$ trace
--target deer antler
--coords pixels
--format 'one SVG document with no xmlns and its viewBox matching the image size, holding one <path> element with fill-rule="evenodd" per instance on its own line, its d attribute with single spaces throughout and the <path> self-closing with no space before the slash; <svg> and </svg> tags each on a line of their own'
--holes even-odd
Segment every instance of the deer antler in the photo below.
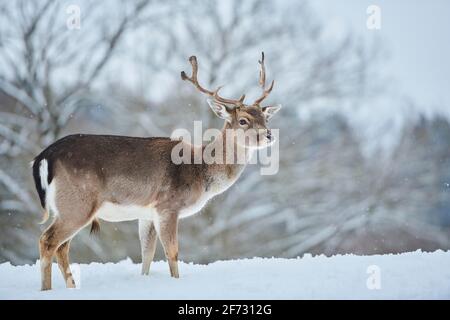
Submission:
<svg viewBox="0 0 450 320">
<path fill-rule="evenodd" d="M 264 56 L 264 52 L 262 52 L 262 56 L 261 60 L 258 61 L 260 65 L 259 81 L 259 85 L 260 85 L 263 91 L 263 94 L 252 104 L 257 105 L 258 105 L 269 95 L 273 88 L 274 84 L 274 79 L 271 83 L 270 87 L 266 89 L 265 86 L 266 77 L 265 73 Z"/>
<path fill-rule="evenodd" d="M 189 78 L 184 71 L 181 72 L 181 76 L 182 80 L 186 80 L 194 84 L 195 87 L 201 92 L 213 97 L 213 99 L 219 102 L 235 105 L 242 105 L 245 98 L 245 93 L 237 100 L 233 99 L 228 99 L 220 97 L 218 93 L 222 86 L 219 86 L 215 91 L 211 91 L 204 88 L 199 84 L 197 77 L 198 69 L 198 65 L 196 56 L 192 56 L 188 59 L 192 67 L 192 74 Z"/>
</svg>

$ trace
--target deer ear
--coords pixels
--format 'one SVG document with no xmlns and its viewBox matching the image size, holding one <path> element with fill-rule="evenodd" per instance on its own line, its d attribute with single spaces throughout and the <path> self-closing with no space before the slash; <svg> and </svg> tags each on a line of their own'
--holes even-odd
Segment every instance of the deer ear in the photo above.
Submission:
<svg viewBox="0 0 450 320">
<path fill-rule="evenodd" d="M 266 119 L 267 120 L 268 120 L 273 117 L 274 114 L 278 112 L 281 108 L 282 107 L 279 103 L 278 105 L 272 106 L 267 106 L 262 108 L 263 114 L 265 115 Z"/>
<path fill-rule="evenodd" d="M 231 123 L 232 121 L 232 117 L 230 112 L 225 104 L 218 102 L 212 99 L 207 99 L 207 101 L 210 107 L 218 117 L 223 119 Z"/>
</svg>

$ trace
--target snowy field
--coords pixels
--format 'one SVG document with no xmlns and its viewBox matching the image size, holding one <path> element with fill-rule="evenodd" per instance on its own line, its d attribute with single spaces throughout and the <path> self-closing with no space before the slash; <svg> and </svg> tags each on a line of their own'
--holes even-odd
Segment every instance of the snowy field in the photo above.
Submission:
<svg viewBox="0 0 450 320">
<path fill-rule="evenodd" d="M 0 299 L 423 299 L 450 299 L 450 252 L 437 251 L 433 253 L 416 252 L 395 255 L 379 255 L 369 256 L 341 255 L 328 258 L 323 256 L 314 257 L 307 255 L 299 259 L 264 259 L 260 258 L 214 262 L 208 265 L 180 263 L 180 279 L 170 279 L 167 262 L 160 261 L 153 264 L 150 276 L 140 276 L 140 264 L 133 264 L 131 260 L 125 260 L 118 263 L 72 265 L 79 289 L 66 289 L 57 265 L 53 264 L 53 277 L 54 291 L 39 292 L 40 277 L 38 265 L 13 266 L 8 263 L 0 264 Z"/>
</svg>

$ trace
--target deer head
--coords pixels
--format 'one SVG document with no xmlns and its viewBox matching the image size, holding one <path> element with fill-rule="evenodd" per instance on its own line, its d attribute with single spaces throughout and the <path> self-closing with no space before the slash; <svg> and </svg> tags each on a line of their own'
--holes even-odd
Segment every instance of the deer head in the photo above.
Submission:
<svg viewBox="0 0 450 320">
<path fill-rule="evenodd" d="M 254 139 L 246 140 L 245 147 L 259 148 L 267 146 L 274 142 L 270 129 L 267 126 L 267 122 L 271 119 L 274 114 L 280 110 L 281 105 L 261 107 L 261 103 L 271 92 L 274 86 L 274 79 L 268 88 L 266 88 L 266 81 L 264 59 L 264 54 L 262 51 L 262 58 L 258 61 L 260 65 L 259 84 L 262 89 L 262 95 L 251 104 L 244 104 L 245 94 L 241 95 L 240 99 L 229 99 L 221 97 L 219 93 L 221 86 L 213 91 L 206 89 L 199 84 L 197 76 L 198 72 L 198 64 L 196 56 L 192 56 L 188 59 L 192 67 L 192 74 L 190 78 L 183 70 L 181 73 L 181 78 L 190 82 L 201 92 L 209 96 L 207 100 L 210 107 L 217 116 L 225 120 L 227 129 L 242 130 L 247 135 L 254 136 Z"/>
</svg>

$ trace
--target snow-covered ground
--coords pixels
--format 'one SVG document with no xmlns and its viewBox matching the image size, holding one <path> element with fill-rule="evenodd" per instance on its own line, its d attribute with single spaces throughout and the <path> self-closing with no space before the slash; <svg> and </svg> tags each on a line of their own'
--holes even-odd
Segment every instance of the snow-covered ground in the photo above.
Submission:
<svg viewBox="0 0 450 320">
<path fill-rule="evenodd" d="M 341 255 L 331 257 L 307 255 L 298 259 L 285 259 L 275 258 L 269 259 L 257 258 L 240 260 L 220 261 L 206 265 L 180 263 L 180 279 L 170 278 L 167 263 L 163 261 L 153 263 L 150 276 L 140 276 L 140 264 L 133 264 L 131 260 L 125 260 L 118 263 L 72 265 L 75 276 L 78 280 L 79 289 L 66 289 L 57 265 L 53 264 L 53 279 L 54 291 L 39 292 L 40 277 L 38 265 L 13 266 L 8 263 L 0 264 L 0 299 L 322 299 L 399 299 L 450 299 L 450 252 L 437 251 L 432 253 L 416 252 L 395 255 L 379 255 L 369 256 Z"/>
</svg>

